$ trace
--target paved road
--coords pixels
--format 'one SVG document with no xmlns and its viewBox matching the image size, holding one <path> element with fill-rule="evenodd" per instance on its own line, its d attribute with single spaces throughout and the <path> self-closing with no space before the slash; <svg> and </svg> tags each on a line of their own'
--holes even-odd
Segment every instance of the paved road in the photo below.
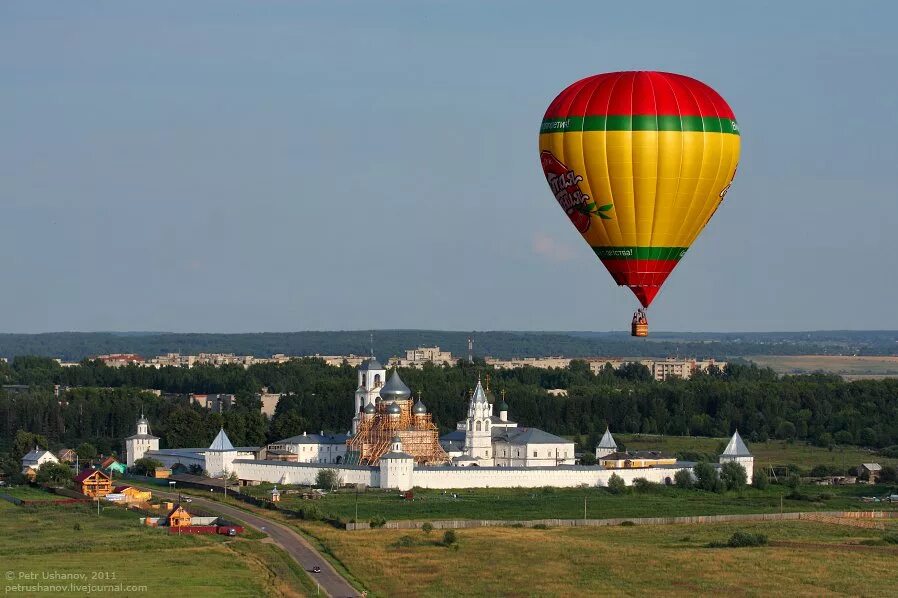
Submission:
<svg viewBox="0 0 898 598">
<path fill-rule="evenodd" d="M 329 562 L 324 558 L 302 537 L 287 526 L 239 508 L 191 495 L 192 503 L 210 512 L 220 514 L 232 519 L 238 520 L 266 534 L 300 564 L 309 574 L 313 581 L 319 584 L 323 593 L 334 598 L 356 597 L 361 594 L 333 569 Z M 165 493 L 153 488 L 153 492 L 158 496 L 177 500 L 177 494 Z M 312 573 L 311 569 L 316 565 L 322 568 L 320 573 Z"/>
</svg>

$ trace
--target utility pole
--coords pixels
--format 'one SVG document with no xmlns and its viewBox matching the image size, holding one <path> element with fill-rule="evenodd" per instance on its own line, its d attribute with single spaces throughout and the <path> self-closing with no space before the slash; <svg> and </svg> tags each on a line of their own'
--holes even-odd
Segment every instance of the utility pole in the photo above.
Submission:
<svg viewBox="0 0 898 598">
<path fill-rule="evenodd" d="M 587 496 L 584 496 L 584 525 L 587 519 Z"/>
</svg>

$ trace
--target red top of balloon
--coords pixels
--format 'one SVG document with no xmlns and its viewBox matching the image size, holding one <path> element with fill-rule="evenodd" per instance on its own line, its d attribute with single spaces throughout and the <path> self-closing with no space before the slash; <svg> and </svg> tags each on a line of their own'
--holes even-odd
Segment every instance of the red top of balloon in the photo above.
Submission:
<svg viewBox="0 0 898 598">
<path fill-rule="evenodd" d="M 695 79 L 680 74 L 652 71 L 622 71 L 591 76 L 573 83 L 558 95 L 545 113 L 545 119 L 589 116 L 648 115 L 718 117 L 736 120 L 733 111 L 722 97 L 709 86 Z"/>
</svg>

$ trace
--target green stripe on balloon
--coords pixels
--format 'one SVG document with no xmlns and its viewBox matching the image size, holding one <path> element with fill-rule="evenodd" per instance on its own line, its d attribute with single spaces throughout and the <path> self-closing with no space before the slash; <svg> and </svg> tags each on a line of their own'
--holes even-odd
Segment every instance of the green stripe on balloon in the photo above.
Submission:
<svg viewBox="0 0 898 598">
<path fill-rule="evenodd" d="M 715 132 L 739 135 L 739 127 L 735 120 L 717 117 L 662 115 L 599 115 L 593 116 L 544 119 L 539 134 L 548 134 L 561 132 L 600 131 L 676 131 L 699 132 Z"/>
<path fill-rule="evenodd" d="M 679 260 L 686 252 L 688 248 L 684 247 L 655 247 L 623 246 L 619 247 L 599 246 L 593 246 L 593 250 L 600 259 L 632 259 L 655 260 Z"/>
</svg>

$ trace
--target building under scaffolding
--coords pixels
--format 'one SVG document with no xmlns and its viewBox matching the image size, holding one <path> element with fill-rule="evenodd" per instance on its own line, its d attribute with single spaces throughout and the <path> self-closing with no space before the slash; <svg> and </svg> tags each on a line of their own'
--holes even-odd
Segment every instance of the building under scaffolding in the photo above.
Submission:
<svg viewBox="0 0 898 598">
<path fill-rule="evenodd" d="M 401 440 L 403 451 L 413 457 L 416 464 L 425 465 L 447 464 L 451 459 L 439 444 L 438 429 L 420 398 L 413 404 L 410 391 L 395 370 L 393 374 L 381 389 L 379 402 L 365 404 L 360 411 L 358 431 L 347 442 L 347 462 L 363 465 L 378 465 L 382 455 L 389 452 L 393 440 L 396 436 Z"/>
</svg>

